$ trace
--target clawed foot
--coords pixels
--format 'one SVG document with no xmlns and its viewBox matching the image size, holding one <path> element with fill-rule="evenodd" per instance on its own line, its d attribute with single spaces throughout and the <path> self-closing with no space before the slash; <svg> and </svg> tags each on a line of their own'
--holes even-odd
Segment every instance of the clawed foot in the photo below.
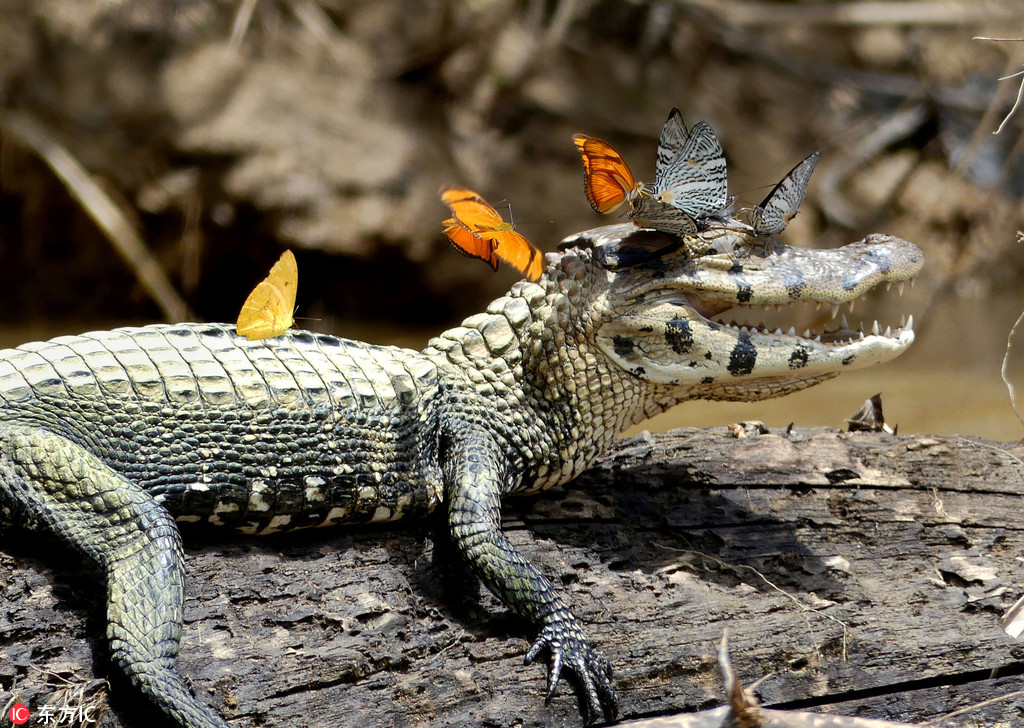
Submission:
<svg viewBox="0 0 1024 728">
<path fill-rule="evenodd" d="M 525 664 L 530 664 L 545 650 L 550 652 L 551 658 L 548 674 L 546 701 L 550 702 L 558 687 L 564 666 L 575 674 L 580 709 L 585 725 L 603 720 L 610 723 L 615 721 L 618 713 L 617 698 L 610 681 L 611 666 L 608 660 L 593 650 L 577 625 L 565 622 L 556 622 L 545 625 L 540 636 L 525 656 Z"/>
</svg>

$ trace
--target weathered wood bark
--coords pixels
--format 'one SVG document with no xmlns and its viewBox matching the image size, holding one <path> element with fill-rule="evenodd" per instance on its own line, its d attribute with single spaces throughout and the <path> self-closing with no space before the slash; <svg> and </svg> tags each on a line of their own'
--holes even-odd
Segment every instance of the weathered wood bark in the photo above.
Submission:
<svg viewBox="0 0 1024 728">
<path fill-rule="evenodd" d="M 724 702 L 714 654 L 724 626 L 729 628 L 733 666 L 746 685 L 765 676 L 756 691 L 765 706 L 823 710 L 917 723 L 1024 687 L 1024 646 L 1002 632 L 997 619 L 1024 591 L 1023 447 L 956 437 L 893 436 L 804 429 L 736 439 L 724 428 L 679 431 L 625 441 L 591 471 L 563 490 L 506 504 L 505 529 L 526 554 L 559 581 L 596 645 L 615 665 L 623 719 L 703 709 Z M 429 524 L 411 523 L 382 528 L 324 531 L 256 541 L 229 533 L 186 533 L 189 596 L 180 664 L 199 696 L 239 726 L 579 726 L 575 701 L 566 686 L 549 707 L 543 704 L 545 669 L 521 666 L 530 635 L 485 592 L 467 608 L 443 597 L 431 563 L 432 541 Z M 0 537 L 0 686 L 31 707 L 44 704 L 61 676 L 84 681 L 113 673 L 105 658 L 100 588 L 63 553 L 18 531 Z M 1007 726 L 1024 724 L 1024 697 L 1017 695 L 942 725 Z M 153 714 L 114 678 L 108 726 L 141 725 Z"/>
</svg>

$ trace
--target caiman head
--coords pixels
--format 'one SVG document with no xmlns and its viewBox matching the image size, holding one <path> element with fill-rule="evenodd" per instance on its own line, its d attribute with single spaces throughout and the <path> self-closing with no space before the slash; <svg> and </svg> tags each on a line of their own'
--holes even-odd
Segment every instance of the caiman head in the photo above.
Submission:
<svg viewBox="0 0 1024 728">
<path fill-rule="evenodd" d="M 482 396 L 492 417 L 508 422 L 498 429 L 523 459 L 535 465 L 522 487 L 537 489 L 565 482 L 586 468 L 622 430 L 687 399 L 755 401 L 800 390 L 851 369 L 883 362 L 900 354 L 913 342 L 912 320 L 851 329 L 839 311 L 882 283 L 902 285 L 920 272 L 922 251 L 907 241 L 879 235 L 833 250 L 798 249 L 753 236 L 732 220 L 702 231 L 697 241 L 628 224 L 608 226 L 573 235 L 545 259 L 545 271 L 538 283 L 521 282 L 479 314 L 432 340 L 424 353 Z M 791 304 L 822 308 L 818 317 L 829 323 L 812 330 L 781 322 Z M 763 309 L 781 321 L 758 325 Z"/>
<path fill-rule="evenodd" d="M 703 241 L 711 244 L 706 254 L 691 255 L 685 242 L 674 236 L 626 224 L 603 227 L 575 235 L 562 242 L 563 255 L 591 256 L 589 265 L 597 272 L 588 293 L 594 314 L 590 339 L 607 360 L 636 379 L 674 389 L 678 398 L 753 401 L 797 391 L 848 370 L 884 362 L 902 353 L 913 342 L 913 317 L 889 324 L 848 325 L 845 313 L 863 295 L 881 284 L 898 284 L 898 291 L 922 269 L 923 256 L 917 245 L 879 234 L 837 249 L 799 249 L 734 233 L 727 224 L 701 233 Z M 823 326 L 801 329 L 785 320 L 785 311 L 796 304 L 820 309 Z M 565 271 L 568 263 L 563 256 L 560 267 Z M 760 323 L 767 313 L 771 324 Z"/>
</svg>

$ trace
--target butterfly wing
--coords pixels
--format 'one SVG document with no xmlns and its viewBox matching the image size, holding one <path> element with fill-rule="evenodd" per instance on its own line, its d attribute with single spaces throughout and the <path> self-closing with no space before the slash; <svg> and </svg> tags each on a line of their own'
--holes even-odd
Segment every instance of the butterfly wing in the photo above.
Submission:
<svg viewBox="0 0 1024 728">
<path fill-rule="evenodd" d="M 684 151 L 689 135 L 681 114 L 678 108 L 673 108 L 663 127 L 659 140 L 656 167 L 656 178 L 662 178 L 671 163 Z"/>
<path fill-rule="evenodd" d="M 478 236 L 453 217 L 443 221 L 444 232 L 453 246 L 461 253 L 469 257 L 480 259 L 490 265 L 493 270 L 498 271 L 498 259 L 495 255 L 493 242 Z"/>
<path fill-rule="evenodd" d="M 522 235 L 514 230 L 511 229 L 488 234 L 497 243 L 494 252 L 496 256 L 506 263 L 519 271 L 530 281 L 537 281 L 540 277 L 543 270 L 543 257 L 538 249 Z"/>
<path fill-rule="evenodd" d="M 638 226 L 653 229 L 680 236 L 692 234 L 698 232 L 698 227 L 693 217 L 678 208 L 659 201 L 652 197 L 639 198 L 633 202 L 630 217 Z"/>
<path fill-rule="evenodd" d="M 504 222 L 498 213 L 485 200 L 472 190 L 458 187 L 446 187 L 441 189 L 441 199 L 449 208 L 453 216 L 443 222 L 445 234 L 454 247 L 465 255 L 483 260 L 497 272 L 498 260 L 494 253 L 495 243 L 480 236 L 480 231 L 488 231 Z"/>
<path fill-rule="evenodd" d="M 659 201 L 673 206 L 695 218 L 708 216 L 720 211 L 727 203 L 727 173 L 724 152 L 718 139 L 710 125 L 702 121 L 693 126 L 681 150 L 656 179 L 655 186 Z"/>
<path fill-rule="evenodd" d="M 504 221 L 496 210 L 485 200 L 475 192 L 465 188 L 451 187 L 442 189 L 441 196 L 452 212 L 453 218 L 444 221 L 445 233 L 456 248 L 468 256 L 482 259 L 497 271 L 499 259 L 518 270 L 531 281 L 539 280 L 543 267 L 543 260 L 540 251 L 522 235 L 514 230 L 512 224 Z"/>
<path fill-rule="evenodd" d="M 756 232 L 763 235 L 776 235 L 782 232 L 790 221 L 796 214 L 804 198 L 811 174 L 820 158 L 820 152 L 815 152 L 807 157 L 787 173 L 784 177 L 771 191 L 761 203 L 750 211 L 750 223 Z"/>
<path fill-rule="evenodd" d="M 467 188 L 453 187 L 446 187 L 441 190 L 442 201 L 449 207 L 454 218 L 470 230 L 474 232 L 495 230 L 506 224 L 500 215 L 487 201 L 474 191 Z"/>
<path fill-rule="evenodd" d="M 267 277 L 254 288 L 245 301 L 239 314 L 236 326 L 237 332 L 250 340 L 258 340 L 281 335 L 294 324 L 293 315 L 297 289 L 297 263 L 291 251 L 286 250 L 272 268 Z"/>
<path fill-rule="evenodd" d="M 631 200 L 642 192 L 642 186 L 636 179 L 620 154 L 608 143 L 600 139 L 582 134 L 574 134 L 573 141 L 582 158 L 585 172 L 584 187 L 588 200 L 595 211 L 604 214 L 612 212 L 628 199 Z"/>
</svg>

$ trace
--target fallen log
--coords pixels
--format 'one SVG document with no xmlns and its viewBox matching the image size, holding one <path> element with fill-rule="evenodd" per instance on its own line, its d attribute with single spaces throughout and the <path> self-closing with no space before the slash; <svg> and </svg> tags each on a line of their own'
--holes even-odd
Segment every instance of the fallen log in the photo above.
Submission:
<svg viewBox="0 0 1024 728">
<path fill-rule="evenodd" d="M 715 649 L 727 626 L 734 669 L 766 709 L 809 710 L 916 723 L 1005 695 L 941 726 L 1004 726 L 1024 723 L 1024 647 L 1001 629 L 999 619 L 1024 591 L 1023 447 L 956 436 L 913 436 L 803 428 L 759 434 L 755 428 L 684 429 L 625 440 L 570 486 L 540 496 L 507 501 L 504 526 L 512 541 L 559 583 L 598 649 L 612 661 L 623 720 L 698 711 L 725 703 Z M 488 594 L 436 571 L 431 524 L 412 522 L 377 528 L 328 530 L 257 539 L 221 531 L 187 531 L 188 604 L 180 664 L 199 697 L 237 726 L 579 726 L 576 703 L 567 686 L 545 707 L 545 669 L 521 665 L 531 634 Z M 100 587 L 67 554 L 23 531 L 0 533 L 0 702 L 20 701 L 36 712 L 57 694 L 93 704 L 104 726 L 139 725 L 154 713 L 119 680 L 107 660 Z M 110 678 L 109 692 L 93 678 Z"/>
</svg>

